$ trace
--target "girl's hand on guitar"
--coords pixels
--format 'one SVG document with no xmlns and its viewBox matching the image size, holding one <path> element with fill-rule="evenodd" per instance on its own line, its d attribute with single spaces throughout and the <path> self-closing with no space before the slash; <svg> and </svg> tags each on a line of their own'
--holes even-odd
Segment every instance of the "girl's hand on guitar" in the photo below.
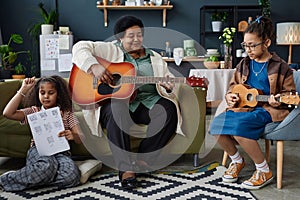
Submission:
<svg viewBox="0 0 300 200">
<path fill-rule="evenodd" d="M 235 106 L 235 105 L 239 100 L 239 98 L 237 94 L 231 93 L 227 93 L 229 94 L 226 94 L 225 98 L 228 106 L 231 108 Z"/>
<path fill-rule="evenodd" d="M 280 94 L 276 94 L 278 95 L 273 96 L 275 95 L 270 95 L 270 97 L 268 99 L 269 104 L 273 107 L 278 107 L 281 103 L 275 99 L 278 99 L 280 96 Z"/>
<path fill-rule="evenodd" d="M 113 79 L 112 74 L 105 69 L 102 65 L 98 64 L 95 64 L 91 66 L 91 70 L 93 74 L 96 78 L 102 82 L 107 84 L 111 83 Z"/>
</svg>

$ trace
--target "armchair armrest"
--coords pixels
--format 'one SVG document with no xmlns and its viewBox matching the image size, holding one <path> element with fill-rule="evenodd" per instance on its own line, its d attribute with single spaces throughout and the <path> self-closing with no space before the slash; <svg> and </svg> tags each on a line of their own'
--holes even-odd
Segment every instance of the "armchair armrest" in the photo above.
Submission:
<svg viewBox="0 0 300 200">
<path fill-rule="evenodd" d="M 299 140 L 300 138 L 300 132 L 298 131 L 300 128 L 300 123 L 299 125 L 300 117 L 300 109 L 299 107 L 294 109 L 289 114 L 282 122 L 278 123 L 271 123 L 266 126 L 265 131 L 263 135 L 263 138 L 273 140 Z"/>
</svg>

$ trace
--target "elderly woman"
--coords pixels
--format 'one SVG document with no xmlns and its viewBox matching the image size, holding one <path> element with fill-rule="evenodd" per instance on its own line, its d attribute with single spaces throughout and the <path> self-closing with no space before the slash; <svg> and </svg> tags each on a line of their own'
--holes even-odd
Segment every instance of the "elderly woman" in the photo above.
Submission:
<svg viewBox="0 0 300 200">
<path fill-rule="evenodd" d="M 124 100 L 117 100 L 113 98 L 109 101 L 103 101 L 99 107 L 95 106 L 94 110 L 84 110 L 85 118 L 93 134 L 101 132 L 98 127 L 99 122 L 107 131 L 107 135 L 110 142 L 110 146 L 114 159 L 116 165 L 119 170 L 119 177 L 122 187 L 129 189 L 137 188 L 137 183 L 135 167 L 132 163 L 136 163 L 140 166 L 150 168 L 157 158 L 153 152 L 159 152 L 168 142 L 175 132 L 182 134 L 180 127 L 181 118 L 179 114 L 178 106 L 174 95 L 176 87 L 173 83 L 161 81 L 154 84 L 146 83 L 137 87 L 135 91 L 135 98 L 131 98 L 131 102 Z M 166 63 L 159 54 L 143 46 L 144 30 L 144 26 L 141 20 L 133 16 L 124 16 L 117 20 L 114 29 L 114 33 L 117 40 L 112 42 L 103 42 L 81 41 L 75 44 L 73 48 L 73 62 L 84 71 L 91 74 L 97 78 L 103 83 L 108 85 L 112 84 L 114 77 L 101 61 L 99 63 L 99 57 L 114 63 L 127 62 L 132 63 L 138 76 L 168 77 L 174 77 L 169 71 Z M 135 123 L 148 125 L 147 133 L 147 137 L 142 139 L 138 149 L 138 158 L 133 161 L 130 156 L 130 141 L 129 128 Z"/>
</svg>

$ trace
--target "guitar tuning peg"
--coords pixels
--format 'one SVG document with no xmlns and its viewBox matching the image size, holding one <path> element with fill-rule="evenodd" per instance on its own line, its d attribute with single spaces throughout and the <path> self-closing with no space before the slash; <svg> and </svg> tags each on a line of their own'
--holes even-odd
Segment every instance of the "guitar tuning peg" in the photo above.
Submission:
<svg viewBox="0 0 300 200">
<path fill-rule="evenodd" d="M 289 108 L 291 108 L 291 105 L 288 105 Z"/>
<path fill-rule="evenodd" d="M 299 107 L 297 106 L 296 104 L 295 108 Z"/>
</svg>

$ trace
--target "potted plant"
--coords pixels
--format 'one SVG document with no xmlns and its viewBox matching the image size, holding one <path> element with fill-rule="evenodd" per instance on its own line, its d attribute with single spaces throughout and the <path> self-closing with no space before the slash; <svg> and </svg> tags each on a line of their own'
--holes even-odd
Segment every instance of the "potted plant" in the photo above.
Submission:
<svg viewBox="0 0 300 200">
<path fill-rule="evenodd" d="M 4 44 L 0 45 L 1 63 L 2 63 L 1 70 L 1 78 L 6 79 L 10 79 L 13 72 L 13 65 L 17 58 L 19 54 L 23 54 L 24 53 L 29 54 L 30 52 L 29 50 L 15 51 L 11 45 L 13 44 L 11 43 L 19 44 L 23 44 L 23 39 L 21 35 L 17 34 L 11 34 L 11 35 L 7 44 Z"/>
<path fill-rule="evenodd" d="M 212 28 L 213 32 L 220 32 L 222 28 L 222 23 L 226 21 L 228 17 L 228 12 L 226 11 L 222 11 L 220 12 L 216 10 L 215 11 L 211 16 L 212 24 Z"/>
<path fill-rule="evenodd" d="M 26 70 L 25 66 L 23 65 L 19 62 L 14 68 L 14 74 L 12 76 L 13 79 L 23 79 L 25 78 L 25 74 Z"/>
<path fill-rule="evenodd" d="M 233 42 L 234 36 L 236 32 L 236 28 L 234 27 L 226 27 L 223 29 L 223 33 L 220 37 L 219 35 L 219 39 L 223 41 L 224 47 L 224 54 L 225 68 L 232 68 L 232 57 L 231 53 L 232 49 L 232 45 L 231 45 Z"/>
<path fill-rule="evenodd" d="M 52 34 L 54 29 L 58 28 L 56 27 L 58 18 L 58 14 L 55 10 L 47 11 L 45 8 L 43 3 L 42 2 L 38 4 L 38 5 L 41 16 L 43 20 L 35 24 L 30 28 L 28 30 L 29 34 L 38 41 L 38 38 L 41 32 L 44 34 Z M 50 27 L 46 33 L 43 33 L 43 32 L 45 29 Z"/>
<path fill-rule="evenodd" d="M 216 69 L 218 68 L 220 64 L 219 60 L 217 56 L 211 56 L 207 58 L 206 58 L 203 63 L 206 68 L 211 69 Z"/>
</svg>

